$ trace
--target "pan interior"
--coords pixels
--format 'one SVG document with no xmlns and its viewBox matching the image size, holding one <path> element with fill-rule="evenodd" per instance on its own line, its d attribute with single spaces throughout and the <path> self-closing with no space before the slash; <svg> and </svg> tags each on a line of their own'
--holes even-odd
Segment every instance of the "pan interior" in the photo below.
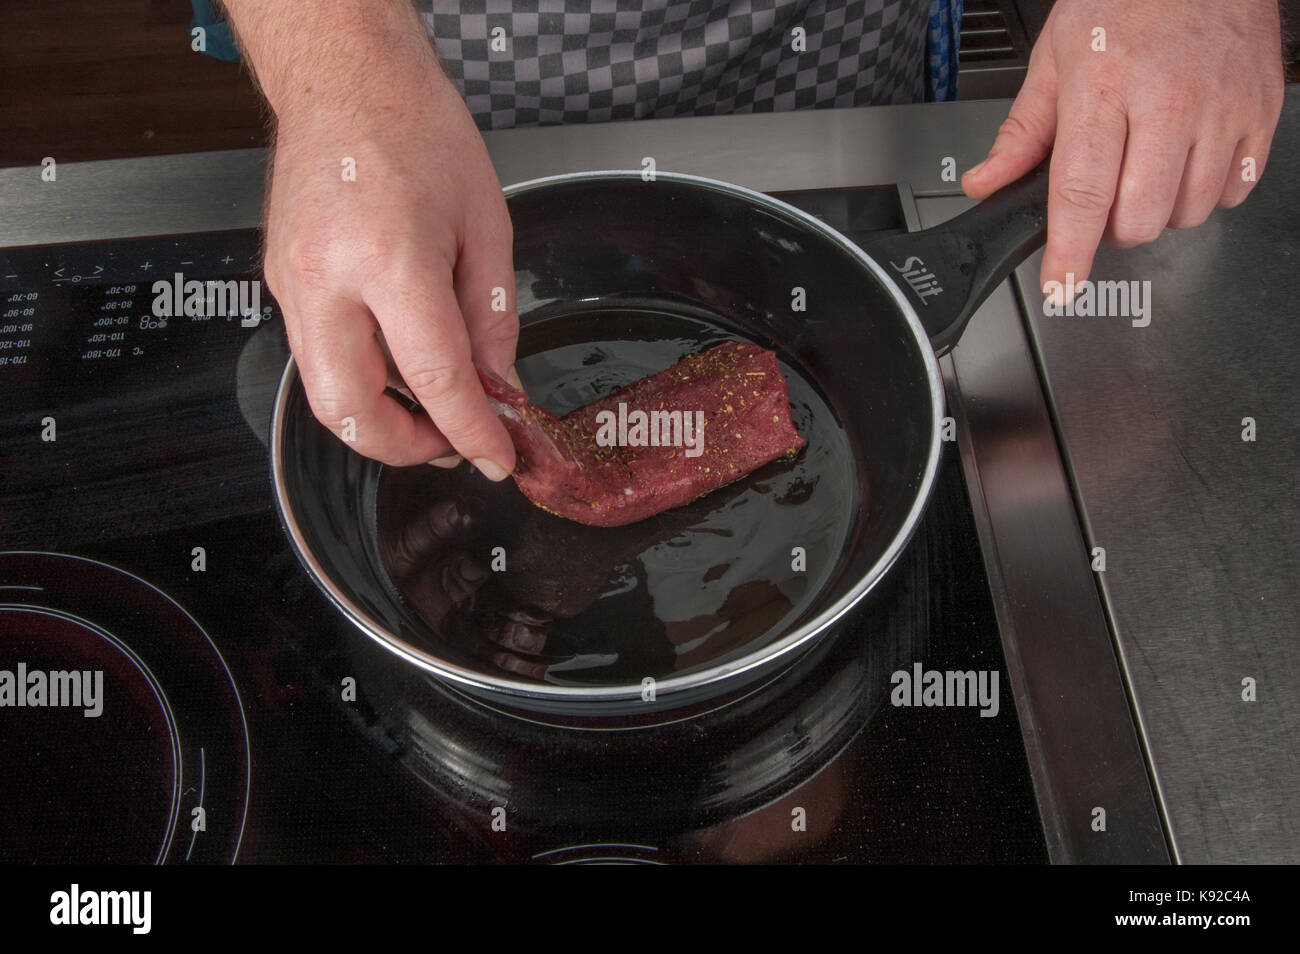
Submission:
<svg viewBox="0 0 1300 954">
<path fill-rule="evenodd" d="M 723 339 L 744 338 L 776 350 L 788 380 L 795 422 L 809 445 L 794 461 L 775 463 L 688 506 L 627 528 L 591 529 L 546 514 L 527 503 L 510 482 L 493 486 L 470 469 L 384 468 L 353 453 L 313 420 L 298 382 L 283 399 L 280 477 L 299 532 L 327 591 L 376 636 L 425 664 L 519 691 L 528 685 L 639 688 L 642 679 L 719 673 L 721 666 L 759 675 L 764 661 L 826 614 L 866 591 L 899 546 L 925 482 L 935 419 L 924 352 L 884 283 L 837 241 L 789 213 L 695 183 L 625 177 L 555 183 L 511 196 L 521 333 L 518 369 L 533 400 L 560 414 Z"/>
<path fill-rule="evenodd" d="M 808 444 L 793 460 L 779 460 L 690 504 L 627 527 L 591 528 L 548 514 L 528 502 L 512 483 L 492 484 L 466 464 L 452 472 L 426 467 L 384 469 L 377 486 L 378 549 L 394 586 L 428 629 L 427 638 L 527 678 L 559 685 L 610 686 L 690 674 L 739 657 L 781 635 L 807 614 L 837 564 L 860 501 L 849 441 L 824 399 L 788 362 L 784 366 L 795 424 Z M 716 323 L 663 311 L 623 308 L 592 308 L 531 323 L 524 330 L 517 369 L 532 399 L 559 415 L 738 334 Z"/>
</svg>

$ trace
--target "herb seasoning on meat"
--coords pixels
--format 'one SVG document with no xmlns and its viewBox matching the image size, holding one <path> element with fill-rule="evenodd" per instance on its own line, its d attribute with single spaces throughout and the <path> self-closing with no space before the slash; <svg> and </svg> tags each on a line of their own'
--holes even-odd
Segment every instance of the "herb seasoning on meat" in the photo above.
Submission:
<svg viewBox="0 0 1300 954">
<path fill-rule="evenodd" d="M 749 342 L 727 341 L 559 418 L 529 402 L 526 394 L 480 368 L 485 390 L 511 436 L 519 457 L 514 476 L 521 490 L 537 507 L 586 525 L 611 527 L 633 523 L 682 505 L 726 485 L 776 459 L 795 455 L 804 444 L 792 421 L 786 384 L 774 353 Z M 628 408 L 641 415 L 632 441 L 626 440 Z M 625 441 L 610 441 L 614 419 L 619 420 Z M 682 434 L 693 436 L 697 446 L 684 448 Z M 701 422 L 700 433 L 690 435 L 695 421 Z"/>
</svg>

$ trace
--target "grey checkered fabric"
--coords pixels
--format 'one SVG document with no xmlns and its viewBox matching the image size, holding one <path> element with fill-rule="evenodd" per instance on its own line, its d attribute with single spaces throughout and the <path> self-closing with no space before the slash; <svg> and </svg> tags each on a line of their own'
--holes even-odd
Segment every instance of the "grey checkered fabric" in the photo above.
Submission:
<svg viewBox="0 0 1300 954">
<path fill-rule="evenodd" d="M 923 101 L 924 97 L 928 0 L 485 0 L 416 0 L 422 19 L 448 72 L 481 129 L 656 117 L 740 113 Z"/>
</svg>

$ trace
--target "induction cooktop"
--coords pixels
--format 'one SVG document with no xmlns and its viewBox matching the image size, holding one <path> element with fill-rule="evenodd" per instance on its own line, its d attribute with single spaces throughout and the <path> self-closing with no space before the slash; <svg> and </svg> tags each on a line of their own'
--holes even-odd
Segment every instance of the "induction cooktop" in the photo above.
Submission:
<svg viewBox="0 0 1300 954">
<path fill-rule="evenodd" d="M 489 707 L 390 655 L 340 618 L 292 555 L 274 509 L 267 445 L 271 406 L 287 352 L 279 311 L 268 294 L 246 315 L 157 317 L 154 283 L 185 275 L 221 282 L 258 281 L 258 233 L 244 230 L 0 250 L 0 802 L 7 806 L 0 851 L 4 862 L 256 863 L 261 862 L 1039 862 L 1048 858 L 961 466 L 950 444 L 925 521 L 892 573 L 816 650 L 755 691 L 710 712 L 664 714 L 654 724 L 629 730 L 557 725 Z M 881 187 L 783 195 L 849 235 L 905 227 L 898 191 Z M 986 705 L 903 705 L 898 689 L 932 671 L 1002 675 Z"/>
</svg>

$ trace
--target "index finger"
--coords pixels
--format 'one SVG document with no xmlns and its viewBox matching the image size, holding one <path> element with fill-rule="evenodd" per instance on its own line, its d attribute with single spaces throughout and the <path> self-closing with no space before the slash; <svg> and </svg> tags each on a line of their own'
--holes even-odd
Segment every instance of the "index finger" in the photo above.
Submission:
<svg viewBox="0 0 1300 954">
<path fill-rule="evenodd" d="M 322 300 L 308 311 L 313 323 L 306 334 L 294 324 L 293 349 L 299 374 L 316 418 L 360 454 L 397 466 L 407 466 L 431 460 L 449 450 L 449 443 L 424 413 L 412 414 L 386 393 L 387 365 L 374 331 L 374 320 L 362 304 L 338 298 Z"/>
<path fill-rule="evenodd" d="M 438 428 L 459 454 L 472 462 L 488 479 L 503 480 L 515 467 L 515 450 L 507 432 L 491 409 L 474 367 L 469 337 L 454 291 L 451 272 L 436 275 L 421 273 L 419 279 L 407 279 L 381 284 L 364 294 L 380 325 L 402 378 Z"/>
<path fill-rule="evenodd" d="M 1061 82 L 1058 123 L 1049 178 L 1048 235 L 1040 279 L 1043 285 L 1053 281 L 1067 284 L 1067 275 L 1073 275 L 1073 283 L 1088 277 L 1098 247 L 1106 229 L 1121 172 L 1128 131 L 1127 106 L 1112 86 L 1076 76 Z"/>
</svg>

